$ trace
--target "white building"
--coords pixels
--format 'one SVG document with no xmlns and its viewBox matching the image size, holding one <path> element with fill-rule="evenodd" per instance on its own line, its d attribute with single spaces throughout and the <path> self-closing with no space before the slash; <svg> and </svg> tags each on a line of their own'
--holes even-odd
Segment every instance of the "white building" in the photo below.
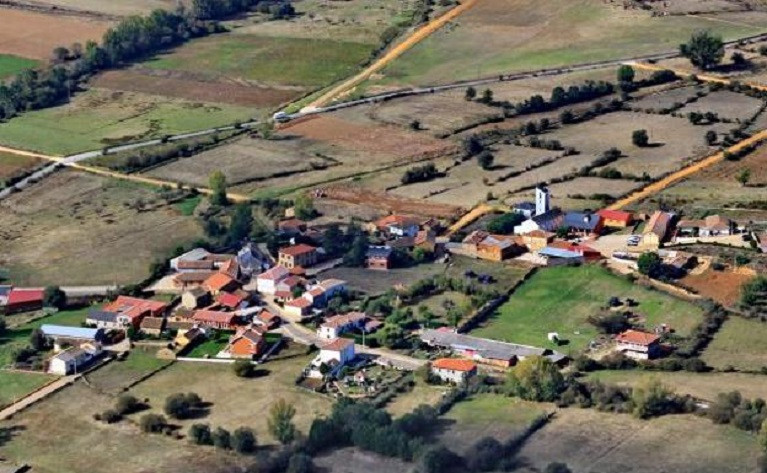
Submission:
<svg viewBox="0 0 767 473">
<path fill-rule="evenodd" d="M 652 333 L 648 333 L 635 330 L 627 330 L 616 336 L 616 350 L 631 358 L 643 360 L 647 360 L 657 357 L 660 353 L 660 337 Z"/>
<path fill-rule="evenodd" d="M 308 376 L 317 378 L 322 377 L 326 374 L 333 375 L 337 374 L 343 366 L 353 361 L 356 355 L 354 341 L 349 339 L 338 338 L 320 348 L 320 354 L 312 361 L 312 367 Z M 324 365 L 329 369 L 324 375 L 319 368 Z"/>
<path fill-rule="evenodd" d="M 258 275 L 256 279 L 257 283 L 257 291 L 262 294 L 273 295 L 276 293 L 278 284 L 290 275 L 290 271 L 286 268 L 282 266 L 276 266 Z"/>
<path fill-rule="evenodd" d="M 367 318 L 366 314 L 359 312 L 351 312 L 346 314 L 334 316 L 327 319 L 317 330 L 317 336 L 322 339 L 330 340 L 338 338 L 343 333 L 355 329 L 363 328 Z"/>
<path fill-rule="evenodd" d="M 550 194 L 549 189 L 543 186 L 540 186 L 535 188 L 535 215 L 540 215 L 545 213 L 551 210 L 550 201 Z"/>
<path fill-rule="evenodd" d="M 102 351 L 99 344 L 82 344 L 79 348 L 71 348 L 60 352 L 52 357 L 49 363 L 48 373 L 64 376 L 75 373 L 101 355 Z"/>
<path fill-rule="evenodd" d="M 476 364 L 472 361 L 463 359 L 449 358 L 440 358 L 431 363 L 431 373 L 444 381 L 456 384 L 460 384 L 476 374 L 477 370 Z"/>
</svg>

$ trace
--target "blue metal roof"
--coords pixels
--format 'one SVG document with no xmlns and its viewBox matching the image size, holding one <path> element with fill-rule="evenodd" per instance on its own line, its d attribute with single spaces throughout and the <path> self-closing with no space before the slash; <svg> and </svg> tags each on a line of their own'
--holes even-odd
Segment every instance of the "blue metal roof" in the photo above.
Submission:
<svg viewBox="0 0 767 473">
<path fill-rule="evenodd" d="M 546 247 L 538 252 L 540 255 L 559 258 L 581 258 L 581 254 L 576 252 L 552 247 Z"/>
<path fill-rule="evenodd" d="M 95 329 L 78 327 L 61 326 L 57 325 L 44 324 L 40 328 L 45 336 L 85 339 L 96 339 L 101 336 L 103 330 L 99 329 Z"/>
</svg>

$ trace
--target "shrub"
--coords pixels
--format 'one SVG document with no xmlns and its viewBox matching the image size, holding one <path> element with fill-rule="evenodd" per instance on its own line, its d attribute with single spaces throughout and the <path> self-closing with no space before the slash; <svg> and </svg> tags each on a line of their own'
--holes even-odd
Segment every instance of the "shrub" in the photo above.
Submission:
<svg viewBox="0 0 767 473">
<path fill-rule="evenodd" d="M 246 378 L 252 377 L 254 373 L 254 366 L 250 361 L 246 360 L 236 360 L 232 367 L 233 371 L 237 377 Z"/>
<path fill-rule="evenodd" d="M 163 431 L 167 425 L 166 419 L 163 415 L 149 413 L 142 416 L 139 422 L 140 427 L 143 432 L 148 433 L 158 433 Z"/>
<path fill-rule="evenodd" d="M 213 445 L 218 448 L 225 449 L 232 449 L 231 439 L 231 435 L 229 431 L 221 427 L 218 427 L 213 431 L 212 436 Z"/>
<path fill-rule="evenodd" d="M 142 408 L 141 404 L 139 400 L 135 397 L 129 394 L 125 393 L 119 396 L 116 402 L 115 406 L 115 410 L 121 415 L 127 415 L 136 412 Z"/>
<path fill-rule="evenodd" d="M 192 442 L 198 445 L 213 445 L 213 440 L 210 428 L 208 424 L 193 424 L 189 430 L 189 437 Z"/>
<path fill-rule="evenodd" d="M 250 453 L 254 451 L 256 447 L 256 438 L 253 430 L 245 427 L 240 427 L 234 431 L 231 441 L 231 445 L 234 450 L 239 453 Z"/>
</svg>

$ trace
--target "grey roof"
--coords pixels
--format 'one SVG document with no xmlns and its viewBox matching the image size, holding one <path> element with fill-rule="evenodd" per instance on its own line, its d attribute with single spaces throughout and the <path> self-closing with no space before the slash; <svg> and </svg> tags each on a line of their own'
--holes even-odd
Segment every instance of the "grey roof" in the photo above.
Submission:
<svg viewBox="0 0 767 473">
<path fill-rule="evenodd" d="M 567 212 L 564 217 L 564 226 L 581 230 L 593 231 L 596 228 L 600 221 L 601 217 L 595 213 L 573 212 Z"/>
<path fill-rule="evenodd" d="M 532 211 L 536 210 L 536 205 L 534 202 L 526 201 L 524 202 L 520 202 L 513 205 L 514 210 L 515 209 L 522 210 L 527 210 Z"/>
<path fill-rule="evenodd" d="M 548 230 L 554 230 L 561 225 L 562 217 L 562 213 L 560 209 L 556 208 L 532 217 L 531 218 L 541 229 Z"/>
<path fill-rule="evenodd" d="M 556 363 L 566 358 L 564 354 L 548 349 L 509 343 L 464 335 L 449 331 L 428 329 L 423 331 L 421 339 L 428 344 L 462 350 L 472 350 L 476 352 L 482 357 L 487 359 L 508 360 L 515 358 L 523 358 L 536 355 L 545 357 Z"/>
<path fill-rule="evenodd" d="M 576 258 L 582 258 L 581 254 L 577 252 L 553 247 L 547 247 L 538 251 L 539 255 L 558 258 L 569 258 L 567 259 Z"/>
<path fill-rule="evenodd" d="M 76 327 L 43 324 L 40 328 L 44 335 L 52 337 L 61 337 L 77 339 L 96 339 L 100 338 L 103 331 L 102 329 L 95 329 Z"/>
<path fill-rule="evenodd" d="M 7 296 L 11 291 L 13 287 L 14 286 L 6 285 L 0 285 L 0 296 Z"/>
<path fill-rule="evenodd" d="M 114 312 L 93 309 L 95 310 L 90 310 L 86 320 L 91 320 L 99 322 L 105 322 L 112 323 L 116 322 L 118 314 Z"/>
</svg>

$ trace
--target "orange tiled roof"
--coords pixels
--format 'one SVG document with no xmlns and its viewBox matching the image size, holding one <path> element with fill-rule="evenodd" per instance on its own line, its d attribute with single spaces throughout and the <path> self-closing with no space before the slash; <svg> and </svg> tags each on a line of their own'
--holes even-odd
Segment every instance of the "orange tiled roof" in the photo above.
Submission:
<svg viewBox="0 0 767 473">
<path fill-rule="evenodd" d="M 617 336 L 616 339 L 619 342 L 628 343 L 646 346 L 656 342 L 661 338 L 655 334 L 634 330 L 626 330 Z"/>
<path fill-rule="evenodd" d="M 469 360 L 450 358 L 440 358 L 431 363 L 433 368 L 450 370 L 453 371 L 461 371 L 466 372 L 474 370 L 476 368 L 476 364 Z"/>
<path fill-rule="evenodd" d="M 315 252 L 316 248 L 310 245 L 305 244 L 301 244 L 295 245 L 283 248 L 279 250 L 280 253 L 285 254 L 291 256 L 296 256 L 308 253 Z"/>
<path fill-rule="evenodd" d="M 228 275 L 223 273 L 215 273 L 205 280 L 204 285 L 208 287 L 210 290 L 217 291 L 222 289 L 226 287 L 235 280 Z"/>
</svg>

